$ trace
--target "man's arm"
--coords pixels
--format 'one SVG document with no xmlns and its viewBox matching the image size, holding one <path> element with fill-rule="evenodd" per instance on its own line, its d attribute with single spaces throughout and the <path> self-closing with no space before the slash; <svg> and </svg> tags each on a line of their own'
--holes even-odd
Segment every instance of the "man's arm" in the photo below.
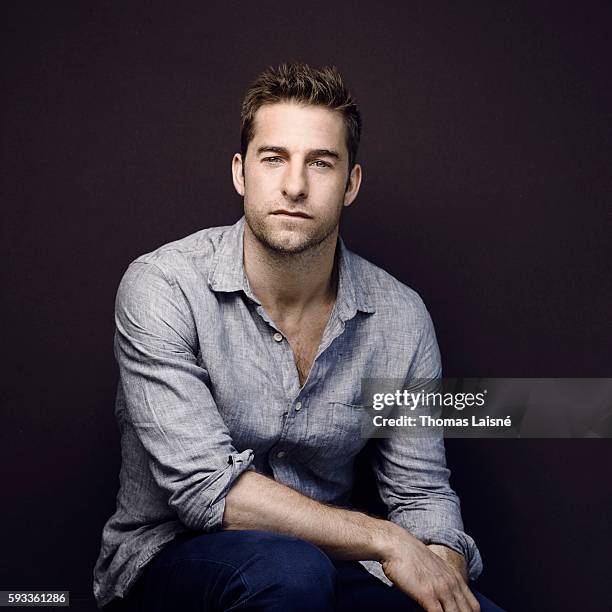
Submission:
<svg viewBox="0 0 612 612">
<path fill-rule="evenodd" d="M 478 604 L 458 571 L 451 565 L 429 550 L 426 546 L 404 529 L 388 521 L 375 518 L 359 512 L 325 505 L 267 477 L 252 471 L 246 471 L 235 482 L 225 498 L 223 528 L 241 530 L 252 529 L 265 530 L 301 538 L 315 544 L 333 558 L 351 560 L 379 560 L 387 577 L 428 611 L 455 610 L 469 612 L 480 610 Z"/>
<path fill-rule="evenodd" d="M 430 550 L 458 570 L 465 579 L 476 579 L 482 570 L 482 562 L 477 548 L 472 538 L 464 532 L 458 497 L 449 484 L 450 472 L 446 464 L 444 442 L 441 431 L 432 430 L 415 431 L 405 428 L 395 428 L 388 437 L 378 439 L 375 449 L 374 468 L 381 497 L 387 508 L 389 520 L 401 526 L 429 546 Z M 417 313 L 420 322 L 410 327 L 419 330 L 418 347 L 405 386 L 416 391 L 424 389 L 435 392 L 441 376 L 441 359 L 431 318 L 421 301 Z"/>
<path fill-rule="evenodd" d="M 217 529 L 222 521 L 225 494 L 237 477 L 249 468 L 255 455 L 250 448 L 238 452 L 234 446 L 227 427 L 220 415 L 208 386 L 208 372 L 197 363 L 198 338 L 190 306 L 177 284 L 155 264 L 136 260 L 126 270 L 118 288 L 115 307 L 115 331 L 114 347 L 120 375 L 118 417 L 126 422 L 146 451 L 147 463 L 133 468 L 139 472 L 148 466 L 155 482 L 168 495 L 168 505 L 184 525 L 193 530 L 210 531 Z"/>
</svg>

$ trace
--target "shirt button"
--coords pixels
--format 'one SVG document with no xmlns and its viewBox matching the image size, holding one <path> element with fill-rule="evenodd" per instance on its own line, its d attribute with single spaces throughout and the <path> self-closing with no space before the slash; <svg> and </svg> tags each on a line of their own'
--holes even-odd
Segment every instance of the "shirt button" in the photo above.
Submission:
<svg viewBox="0 0 612 612">
<path fill-rule="evenodd" d="M 276 454 L 277 458 L 281 459 L 285 457 L 286 456 L 286 452 L 282 450 Z"/>
<path fill-rule="evenodd" d="M 300 411 L 302 407 L 302 403 L 301 402 L 297 402 L 295 406 L 295 410 L 298 411 Z"/>
<path fill-rule="evenodd" d="M 273 335 L 275 341 L 280 342 L 283 340 L 283 336 L 281 333 L 277 332 Z"/>
</svg>

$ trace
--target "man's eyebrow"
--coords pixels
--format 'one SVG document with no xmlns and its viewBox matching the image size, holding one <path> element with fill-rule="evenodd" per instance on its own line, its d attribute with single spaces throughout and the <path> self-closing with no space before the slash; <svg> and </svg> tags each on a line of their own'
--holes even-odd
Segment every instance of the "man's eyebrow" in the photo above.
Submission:
<svg viewBox="0 0 612 612">
<path fill-rule="evenodd" d="M 339 161 L 341 155 L 335 151 L 327 149 L 316 149 L 308 152 L 310 156 L 324 157 L 330 157 L 334 158 Z"/>
<path fill-rule="evenodd" d="M 261 145 L 257 150 L 257 155 L 266 152 L 270 152 L 283 154 L 287 154 L 288 152 L 287 148 L 277 146 L 267 145 Z"/>
<path fill-rule="evenodd" d="M 330 157 L 340 161 L 340 154 L 335 151 L 327 149 L 315 149 L 307 152 L 307 157 Z M 269 145 L 262 145 L 257 148 L 257 155 L 260 155 L 261 153 L 268 152 L 277 153 L 286 155 L 290 152 L 284 147 Z"/>
</svg>

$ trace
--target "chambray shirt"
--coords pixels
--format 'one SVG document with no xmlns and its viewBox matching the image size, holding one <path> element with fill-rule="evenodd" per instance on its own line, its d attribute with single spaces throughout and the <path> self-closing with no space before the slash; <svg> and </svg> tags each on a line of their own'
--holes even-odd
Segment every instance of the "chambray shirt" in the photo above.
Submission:
<svg viewBox="0 0 612 612">
<path fill-rule="evenodd" d="M 419 295 L 381 269 L 348 250 L 338 239 L 338 287 L 336 300 L 307 380 L 301 387 L 291 346 L 250 289 L 243 267 L 244 216 L 233 226 L 204 229 L 139 257 L 129 265 L 116 292 L 114 349 L 120 372 L 115 412 L 121 434 L 122 462 L 116 510 L 103 527 L 101 549 L 94 570 L 94 593 L 99 607 L 126 594 L 152 558 L 179 533 L 189 530 L 208 532 L 221 528 L 226 493 L 244 470 L 256 470 L 321 502 L 346 506 L 353 484 L 353 460 L 368 440 L 360 434 L 361 386 L 362 378 L 425 379 L 441 376 L 440 356 L 430 316 Z M 376 439 L 373 467 L 380 494 L 389 518 L 424 542 L 443 544 L 465 555 L 472 580 L 480 574 L 483 565 L 473 539 L 463 531 L 459 500 L 449 485 L 443 439 L 402 435 Z M 390 584 L 377 561 L 362 561 L 370 572 Z"/>
</svg>

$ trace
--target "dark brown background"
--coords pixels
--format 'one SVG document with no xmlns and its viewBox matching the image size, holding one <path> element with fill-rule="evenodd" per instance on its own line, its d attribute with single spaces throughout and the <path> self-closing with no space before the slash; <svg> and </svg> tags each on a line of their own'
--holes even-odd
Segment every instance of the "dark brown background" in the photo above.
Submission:
<svg viewBox="0 0 612 612">
<path fill-rule="evenodd" d="M 366 174 L 361 194 L 345 218 L 343 232 L 348 245 L 419 291 L 435 319 L 446 375 L 540 377 L 611 376 L 612 321 L 610 132 L 612 100 L 610 72 L 610 3 L 411 2 L 361 5 L 351 2 L 293 4 L 262 1 L 254 3 L 176 3 L 74 3 L 2 4 L 2 264 L 4 353 L 1 458 L 3 482 L 0 558 L 0 589 L 71 589 L 73 600 L 91 598 L 91 577 L 103 523 L 113 510 L 120 456 L 113 407 L 117 372 L 112 352 L 114 295 L 122 273 L 134 257 L 204 227 L 234 223 L 242 208 L 230 182 L 230 158 L 239 147 L 238 110 L 245 87 L 264 66 L 292 58 L 339 65 L 359 102 L 365 122 L 360 156 Z M 610 440 L 452 440 L 447 444 L 453 484 L 461 496 L 467 530 L 475 536 L 486 562 L 479 588 L 509 610 L 610 610 L 611 497 Z"/>
</svg>

